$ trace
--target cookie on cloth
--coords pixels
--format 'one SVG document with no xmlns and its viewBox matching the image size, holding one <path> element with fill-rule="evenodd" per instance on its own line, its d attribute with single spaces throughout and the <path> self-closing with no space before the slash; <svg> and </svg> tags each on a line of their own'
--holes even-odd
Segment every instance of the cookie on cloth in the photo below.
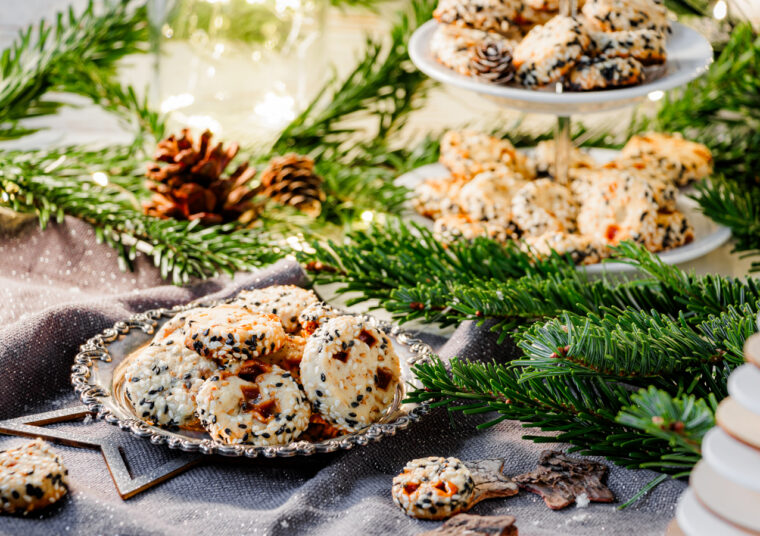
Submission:
<svg viewBox="0 0 760 536">
<path fill-rule="evenodd" d="M 227 372 L 220 372 L 204 382 L 197 396 L 197 411 L 203 426 L 214 440 L 227 444 L 284 445 L 297 438 L 308 426 L 311 412 L 308 401 L 302 387 L 293 379 L 292 375 L 279 367 L 254 362 L 248 362 L 244 370 L 239 371 L 240 377 Z"/>
<path fill-rule="evenodd" d="M 590 44 L 590 39 L 584 26 L 576 18 L 557 15 L 545 24 L 537 26 L 530 30 L 523 40 L 515 48 L 513 54 L 513 63 L 516 69 L 517 80 L 525 86 L 540 86 L 559 81 L 575 64 L 581 57 Z"/>
<path fill-rule="evenodd" d="M 485 46 L 497 44 L 510 52 L 516 47 L 517 41 L 507 38 L 500 34 L 493 32 L 488 32 L 449 25 L 440 25 L 436 30 L 431 40 L 430 47 L 434 56 L 440 63 L 464 76 L 477 76 L 477 71 L 473 69 L 472 61 L 477 49 Z"/>
<path fill-rule="evenodd" d="M 319 327 L 330 319 L 342 315 L 342 313 L 326 303 L 322 302 L 318 302 L 309 306 L 301 312 L 298 319 L 301 326 L 301 332 L 305 338 L 314 333 Z"/>
<path fill-rule="evenodd" d="M 434 234 L 437 239 L 447 244 L 462 240 L 472 241 L 479 237 L 486 237 L 499 242 L 505 242 L 510 239 L 519 237 L 519 231 L 513 222 L 509 222 L 506 226 L 500 222 L 498 223 L 483 221 L 474 221 L 466 215 L 462 214 L 452 215 L 443 216 L 435 220 L 434 225 Z"/>
<path fill-rule="evenodd" d="M 479 173 L 486 171 L 499 171 L 506 167 L 519 173 L 526 179 L 532 178 L 535 174 L 531 167 L 531 163 L 527 156 L 517 151 L 510 141 L 473 130 L 450 130 L 445 133 L 441 140 L 439 161 L 446 166 L 455 178 L 466 180 L 470 180 Z"/>
<path fill-rule="evenodd" d="M 329 320 L 308 338 L 301 363 L 301 379 L 314 411 L 320 413 L 327 422 L 345 431 L 356 431 L 377 421 L 385 410 L 393 403 L 401 375 L 399 359 L 389 338 L 360 318 L 352 316 L 341 316 Z"/>
<path fill-rule="evenodd" d="M 513 194 L 527 183 L 521 175 L 506 167 L 501 173 L 489 171 L 480 173 L 460 188 L 457 197 L 457 203 L 472 221 L 480 221 L 499 222 L 507 227 L 511 221 L 511 206 Z"/>
<path fill-rule="evenodd" d="M 667 56 L 665 46 L 666 36 L 662 32 L 652 29 L 639 29 L 641 30 L 606 32 L 589 32 L 591 43 L 590 53 L 610 58 L 616 57 L 621 58 L 634 58 L 644 65 L 660 64 L 665 63 Z"/>
<path fill-rule="evenodd" d="M 555 167 L 556 152 L 554 140 L 545 140 L 538 143 L 535 148 L 533 154 L 533 159 L 535 164 L 536 174 L 539 177 L 553 177 L 555 172 Z M 570 158 L 569 169 L 589 169 L 597 167 L 596 161 L 590 156 L 588 152 L 573 145 L 570 149 Z"/>
<path fill-rule="evenodd" d="M 634 85 L 642 83 L 645 77 L 642 63 L 631 57 L 624 58 L 620 57 L 607 58 L 602 56 L 594 57 L 584 56 L 570 71 L 565 81 L 565 88 L 574 91 L 585 91 L 609 89 Z"/>
<path fill-rule="evenodd" d="M 584 235 L 561 232 L 548 232 L 542 235 L 526 237 L 525 242 L 531 251 L 539 257 L 548 257 L 554 252 L 560 255 L 569 255 L 573 262 L 586 265 L 599 263 L 604 258 L 608 256 L 608 249 L 602 244 L 590 237 Z"/>
<path fill-rule="evenodd" d="M 427 179 L 415 187 L 414 195 L 411 202 L 414 209 L 423 216 L 433 219 L 443 215 L 459 213 L 461 209 L 458 205 L 455 200 L 461 187 L 465 183 L 461 179 L 457 179 L 451 176 Z"/>
<path fill-rule="evenodd" d="M 651 186 L 643 178 L 630 174 L 621 175 L 609 174 L 602 177 L 595 185 L 580 207 L 577 219 L 579 232 L 607 245 L 616 245 L 623 240 L 632 240 L 643 244 L 648 248 L 653 247 L 656 234 L 656 217 L 658 209 Z"/>
<path fill-rule="evenodd" d="M 645 29 L 651 29 L 661 32 L 670 32 L 670 26 L 667 9 L 662 3 L 655 0 L 587 0 L 582 8 L 582 12 L 592 27 L 600 31 L 609 32 Z"/>
<path fill-rule="evenodd" d="M 709 177 L 712 172 L 713 159 L 710 151 L 705 145 L 687 140 L 678 134 L 671 134 L 651 132 L 645 134 L 634 136 L 624 146 L 618 159 L 622 167 L 630 166 L 655 170 L 679 186 L 684 186 L 696 181 Z"/>
<path fill-rule="evenodd" d="M 691 243 L 694 239 L 694 229 L 684 214 L 678 211 L 671 212 L 659 212 L 656 217 L 656 227 L 655 236 L 653 240 L 654 250 L 661 251 L 679 247 Z"/>
<path fill-rule="evenodd" d="M 195 398 L 203 382 L 220 368 L 215 362 L 186 347 L 184 343 L 184 334 L 175 330 L 171 335 L 144 348 L 131 358 L 124 372 L 124 384 L 125 393 L 139 418 L 160 426 L 193 428 L 198 422 L 195 412 Z"/>
<path fill-rule="evenodd" d="M 576 229 L 575 218 L 578 211 L 578 205 L 569 189 L 549 179 L 540 179 L 527 183 L 516 192 L 512 200 L 512 219 L 524 233 L 530 236 L 538 236 L 547 232 L 572 232 Z"/>
<path fill-rule="evenodd" d="M 279 317 L 284 329 L 288 332 L 295 332 L 299 329 L 298 316 L 308 306 L 320 300 L 313 291 L 293 285 L 277 285 L 264 288 L 242 291 L 232 303 L 245 306 L 254 311 L 273 314 Z"/>
<path fill-rule="evenodd" d="M 273 314 L 255 312 L 244 306 L 233 304 L 224 304 L 205 309 L 194 314 L 186 320 L 184 345 L 205 357 L 212 359 L 224 367 L 234 362 L 274 352 L 281 348 L 287 338 L 279 318 Z"/>
<path fill-rule="evenodd" d="M 437 7 L 434 11 L 433 16 L 439 22 L 457 27 L 472 28 L 477 30 L 498 32 L 508 34 L 513 31 L 513 26 L 527 22 L 525 14 L 526 9 L 521 0 L 439 0 Z M 528 16 L 533 17 L 534 13 L 527 13 Z"/>
<path fill-rule="evenodd" d="M 0 512 L 12 514 L 20 513 L 26 515 L 33 511 L 47 507 L 61 499 L 68 491 L 68 472 L 63 463 L 61 456 L 55 453 L 49 444 L 38 438 L 20 447 L 0 451 Z"/>
<path fill-rule="evenodd" d="M 392 492 L 393 501 L 409 516 L 421 519 L 436 520 L 444 519 L 468 509 L 475 493 L 475 483 L 470 470 L 459 459 L 451 457 L 447 458 L 433 456 L 414 460 L 407 463 L 402 472 L 393 479 Z"/>
</svg>

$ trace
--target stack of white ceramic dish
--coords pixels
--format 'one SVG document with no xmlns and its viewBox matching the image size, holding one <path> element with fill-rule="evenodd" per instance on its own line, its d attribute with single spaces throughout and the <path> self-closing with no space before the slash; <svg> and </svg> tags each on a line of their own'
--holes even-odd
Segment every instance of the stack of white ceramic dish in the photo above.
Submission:
<svg viewBox="0 0 760 536">
<path fill-rule="evenodd" d="M 760 535 L 760 333 L 747 340 L 745 347 L 745 358 L 747 363 L 734 371 L 728 381 L 729 396 L 720 403 L 716 416 L 717 426 L 706 434 L 702 447 L 703 459 L 695 467 L 690 478 L 690 486 L 679 500 L 675 523 L 670 526 L 668 534 L 684 534 L 688 536 L 737 536 Z"/>
</svg>

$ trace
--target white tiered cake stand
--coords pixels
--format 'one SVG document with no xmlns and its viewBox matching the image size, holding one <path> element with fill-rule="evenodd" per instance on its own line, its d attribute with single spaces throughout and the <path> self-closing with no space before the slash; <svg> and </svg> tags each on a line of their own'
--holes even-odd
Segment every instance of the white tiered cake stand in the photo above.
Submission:
<svg viewBox="0 0 760 536">
<path fill-rule="evenodd" d="M 690 536 L 735 536 L 760 535 L 760 334 L 755 334 L 745 343 L 745 357 L 748 363 L 736 369 L 729 378 L 728 385 L 729 396 L 721 402 L 716 413 L 717 427 L 707 432 L 702 445 L 702 459 L 693 470 L 690 479 L 690 487 L 680 498 L 677 508 L 676 518 L 667 531 L 669 536 L 685 535 Z"/>
<path fill-rule="evenodd" d="M 557 116 L 557 128 L 555 133 L 556 161 L 556 181 L 566 184 L 572 143 L 570 133 L 570 115 L 594 113 L 630 106 L 645 99 L 652 92 L 663 91 L 684 85 L 706 72 L 712 62 L 713 52 L 709 42 L 697 32 L 679 23 L 672 23 L 672 33 L 668 38 L 666 46 L 667 61 L 664 66 L 646 68 L 646 82 L 636 86 L 600 91 L 576 92 L 563 92 L 561 83 L 556 84 L 554 91 L 544 89 L 538 90 L 512 85 L 498 85 L 462 75 L 440 64 L 431 51 L 431 41 L 439 23 L 432 19 L 417 29 L 410 39 L 409 52 L 412 62 L 423 72 L 439 82 L 477 93 L 496 102 L 502 106 L 526 112 L 547 113 Z M 730 230 L 713 224 L 705 241 L 686 251 L 686 255 L 673 255 L 672 260 L 664 259 L 667 263 L 681 262 L 695 258 L 723 244 L 730 236 Z M 576 13 L 575 0 L 560 0 L 560 13 Z M 623 270 L 626 265 L 618 264 L 614 270 Z"/>
</svg>

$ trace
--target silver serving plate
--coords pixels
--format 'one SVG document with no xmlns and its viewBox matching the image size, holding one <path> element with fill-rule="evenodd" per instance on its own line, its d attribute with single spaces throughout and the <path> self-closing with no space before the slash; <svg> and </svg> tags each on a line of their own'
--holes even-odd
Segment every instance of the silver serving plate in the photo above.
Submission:
<svg viewBox="0 0 760 536">
<path fill-rule="evenodd" d="M 394 435 L 419 419 L 430 410 L 428 404 L 402 403 L 408 390 L 419 385 L 410 366 L 429 358 L 432 350 L 429 346 L 393 324 L 367 315 L 357 315 L 389 336 L 400 358 L 402 378 L 391 407 L 386 410 L 379 421 L 357 432 L 318 442 L 297 441 L 281 446 L 230 445 L 212 440 L 206 433 L 181 429 L 171 430 L 152 425 L 138 418 L 124 394 L 120 364 L 131 354 L 150 341 L 157 328 L 177 313 L 198 306 L 213 306 L 225 302 L 193 303 L 168 309 L 162 308 L 135 315 L 126 321 L 121 321 L 90 339 L 82 345 L 72 368 L 71 381 L 82 402 L 98 417 L 154 444 L 167 446 L 172 449 L 211 455 L 258 457 L 281 457 L 304 456 L 350 449 Z"/>
</svg>

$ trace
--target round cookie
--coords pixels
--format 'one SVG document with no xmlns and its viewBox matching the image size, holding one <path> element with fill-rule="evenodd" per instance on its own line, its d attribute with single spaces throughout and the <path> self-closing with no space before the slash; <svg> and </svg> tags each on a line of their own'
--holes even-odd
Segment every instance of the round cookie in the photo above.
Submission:
<svg viewBox="0 0 760 536">
<path fill-rule="evenodd" d="M 592 238 L 584 235 L 561 232 L 549 232 L 536 237 L 526 237 L 525 242 L 533 253 L 541 257 L 549 257 L 553 251 L 560 255 L 569 255 L 576 264 L 597 264 L 604 258 L 608 256 L 608 249 Z"/>
<path fill-rule="evenodd" d="M 572 69 L 565 81 L 565 88 L 574 91 L 585 91 L 607 89 L 629 86 L 639 84 L 644 81 L 644 73 L 642 64 L 632 57 L 625 58 L 619 57 L 608 58 L 599 56 L 591 58 L 584 56 Z"/>
<path fill-rule="evenodd" d="M 670 134 L 650 132 L 642 135 L 633 136 L 623 148 L 618 160 L 623 166 L 630 165 L 653 170 L 680 186 L 709 177 L 712 172 L 713 158 L 707 146 L 687 140 L 677 134 Z"/>
<path fill-rule="evenodd" d="M 414 197 L 412 199 L 412 205 L 418 213 L 429 218 L 434 219 L 443 215 L 460 213 L 460 209 L 455 200 L 459 190 L 464 183 L 460 180 L 450 176 L 448 177 L 427 179 L 418 185 L 415 189 Z"/>
<path fill-rule="evenodd" d="M 534 17 L 533 10 L 524 6 L 521 0 L 440 0 L 433 14 L 434 18 L 444 24 L 467 28 L 473 28 L 478 30 L 498 32 L 508 34 L 513 30 L 513 25 L 525 22 L 525 16 Z M 522 13 L 527 10 L 532 13 Z"/>
<path fill-rule="evenodd" d="M 578 207 L 569 189 L 549 179 L 538 179 L 523 186 L 514 196 L 512 202 L 512 216 L 514 221 L 524 233 L 530 236 L 536 236 L 549 232 L 573 232 L 575 228 L 575 218 L 578 211 Z"/>
<path fill-rule="evenodd" d="M 670 32 L 670 26 L 667 8 L 659 2 L 652 0 L 587 0 L 582 8 L 582 12 L 592 27 L 600 31 L 609 32 L 645 29 L 652 29 L 662 32 Z"/>
<path fill-rule="evenodd" d="M 318 328 L 328 320 L 342 315 L 341 313 L 326 303 L 318 302 L 304 309 L 299 316 L 299 322 L 301 326 L 301 331 L 304 336 L 307 337 L 314 333 Z"/>
<path fill-rule="evenodd" d="M 218 368 L 216 363 L 185 347 L 183 333 L 176 331 L 171 335 L 144 348 L 136 355 L 132 357 L 124 372 L 124 385 L 125 393 L 138 417 L 157 425 L 169 427 L 191 427 L 198 422 L 195 413 L 195 398 L 204 380 L 213 374 Z"/>
<path fill-rule="evenodd" d="M 533 159 L 535 163 L 536 173 L 538 177 L 553 177 L 555 172 L 555 167 L 556 152 L 554 140 L 546 140 L 538 143 L 535 148 L 533 154 Z M 596 161 L 585 151 L 573 145 L 570 149 L 570 169 L 589 169 L 597 167 Z"/>
<path fill-rule="evenodd" d="M 691 243 L 694 239 L 694 229 L 684 214 L 678 211 L 672 212 L 659 212 L 656 217 L 656 228 L 651 251 L 660 251 L 682 246 Z"/>
<path fill-rule="evenodd" d="M 56 502 L 68 492 L 68 471 L 63 464 L 62 458 L 45 442 L 39 438 L 20 447 L 0 451 L 0 512 L 12 514 L 21 513 L 25 515 L 35 510 L 45 508 Z"/>
<path fill-rule="evenodd" d="M 291 374 L 276 366 L 249 363 L 247 369 L 241 373 L 244 378 L 224 372 L 211 376 L 202 386 L 197 397 L 197 410 L 202 424 L 214 440 L 228 444 L 285 445 L 298 437 L 308 427 L 311 410 L 302 388 L 293 378 Z"/>
<path fill-rule="evenodd" d="M 505 242 L 511 238 L 518 238 L 519 232 L 512 221 L 505 225 L 501 223 L 496 223 L 485 221 L 472 221 L 467 215 L 448 215 L 435 220 L 434 225 L 434 233 L 437 239 L 445 243 L 451 243 L 460 240 L 467 240 L 472 241 L 479 237 L 486 237 L 501 242 Z"/>
<path fill-rule="evenodd" d="M 457 197 L 458 204 L 472 221 L 488 221 L 499 222 L 506 226 L 511 220 L 511 206 L 513 194 L 527 183 L 521 176 L 508 168 L 499 173 L 491 171 L 481 172 L 459 190 Z"/>
<path fill-rule="evenodd" d="M 599 169 L 592 169 L 576 170 L 573 176 L 573 180 L 570 185 L 570 189 L 578 201 L 582 203 L 595 191 L 596 185 L 607 178 L 614 177 L 621 183 L 628 175 L 645 180 L 651 187 L 654 200 L 659 210 L 671 212 L 676 209 L 677 190 L 673 184 L 662 177 L 652 173 L 651 169 L 647 168 L 641 169 L 633 167 L 618 167 L 624 164 L 618 162 L 612 162 Z"/>
<path fill-rule="evenodd" d="M 624 240 L 632 240 L 650 247 L 655 239 L 657 206 L 652 189 L 646 180 L 631 174 L 621 175 L 606 175 L 599 180 L 581 205 L 577 220 L 579 232 L 605 244 L 615 245 Z"/>
<path fill-rule="evenodd" d="M 205 357 L 212 359 L 221 365 L 226 366 L 232 362 L 275 352 L 285 343 L 286 336 L 279 318 L 272 314 L 252 311 L 245 306 L 233 304 L 225 304 L 209 308 L 196 313 L 186 321 L 184 344 L 191 349 Z"/>
<path fill-rule="evenodd" d="M 176 314 L 165 322 L 159 329 L 154 336 L 152 344 L 156 343 L 165 339 L 171 335 L 176 331 L 181 331 L 184 329 L 187 319 L 205 309 L 204 307 L 195 307 Z"/>
<path fill-rule="evenodd" d="M 446 132 L 442 138 L 440 145 L 440 162 L 446 166 L 455 178 L 469 180 L 481 172 L 499 170 L 505 167 L 515 171 L 527 179 L 533 177 L 534 173 L 526 156 L 518 152 L 509 140 L 496 137 L 472 130 L 452 130 Z"/>
<path fill-rule="evenodd" d="M 307 340 L 301 365 L 301 380 L 315 412 L 319 412 L 330 424 L 347 431 L 355 431 L 374 423 L 393 402 L 401 375 L 399 359 L 388 337 L 359 318 L 352 316 L 342 316 L 329 320 Z"/>
<path fill-rule="evenodd" d="M 262 362 L 278 366 L 292 374 L 296 381 L 300 381 L 300 366 L 306 341 L 305 337 L 298 335 L 293 335 L 288 337 L 283 345 L 280 349 L 273 353 L 262 356 L 256 359 Z"/>
<path fill-rule="evenodd" d="M 623 58 L 634 58 L 644 65 L 662 64 L 666 62 L 665 36 L 662 32 L 652 29 L 639 29 L 641 30 L 606 32 L 590 32 L 591 44 L 591 50 L 594 54 L 610 58 L 616 57 Z"/>
<path fill-rule="evenodd" d="M 243 305 L 254 311 L 273 314 L 280 318 L 282 325 L 286 331 L 292 333 L 297 331 L 301 327 L 298 323 L 298 315 L 308 306 L 320 300 L 313 291 L 293 285 L 279 285 L 245 291 L 241 292 L 232 303 Z"/>
<path fill-rule="evenodd" d="M 408 461 L 402 473 L 393 478 L 392 493 L 393 500 L 409 516 L 421 519 L 435 520 L 444 519 L 468 509 L 474 496 L 475 484 L 470 470 L 457 458 L 429 457 Z"/>
<path fill-rule="evenodd" d="M 566 74 L 581 57 L 590 44 L 590 40 L 584 27 L 579 21 L 573 18 L 558 15 L 542 26 L 537 26 L 530 30 L 523 40 L 515 48 L 513 54 L 513 63 L 516 69 L 517 80 L 525 86 L 541 86 L 558 81 Z"/>
</svg>

